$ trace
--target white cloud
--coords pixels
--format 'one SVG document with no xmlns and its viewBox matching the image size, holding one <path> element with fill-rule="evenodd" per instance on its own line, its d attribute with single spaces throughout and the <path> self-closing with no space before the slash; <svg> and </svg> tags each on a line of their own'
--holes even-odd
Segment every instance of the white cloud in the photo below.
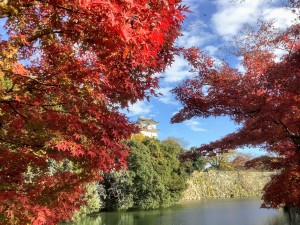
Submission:
<svg viewBox="0 0 300 225">
<path fill-rule="evenodd" d="M 282 56 L 288 53 L 286 50 L 280 49 L 275 49 L 274 51 L 275 57 L 276 55 L 275 62 L 277 62 L 281 61 Z"/>
<path fill-rule="evenodd" d="M 199 126 L 203 125 L 199 122 L 195 120 L 191 119 L 192 120 L 185 121 L 184 124 L 192 130 L 196 132 L 203 132 L 207 130 Z"/>
<path fill-rule="evenodd" d="M 204 4 L 206 0 L 183 0 L 182 3 L 184 5 L 188 6 L 190 11 L 195 12 L 196 12 L 203 6 L 203 2 Z"/>
<path fill-rule="evenodd" d="M 178 110 L 173 112 L 172 115 L 173 116 L 178 113 L 179 113 L 182 108 L 183 110 L 183 107 L 179 107 L 181 108 L 178 108 Z"/>
<path fill-rule="evenodd" d="M 158 93 L 160 93 L 163 95 L 158 97 L 158 101 L 163 102 L 161 103 L 176 105 L 178 104 L 173 97 L 171 91 L 174 88 L 168 87 L 164 87 L 166 88 L 160 88 L 158 91 Z"/>
<path fill-rule="evenodd" d="M 290 26 L 294 23 L 297 18 L 296 14 L 292 13 L 288 9 L 284 8 L 280 7 L 282 8 L 272 8 L 264 9 L 263 14 L 262 12 L 263 18 L 265 18 L 267 20 L 274 20 L 274 24 L 275 28 L 284 28 Z"/>
<path fill-rule="evenodd" d="M 147 116 L 150 118 L 156 118 L 157 116 L 157 114 L 156 113 L 152 113 Z"/>
<path fill-rule="evenodd" d="M 210 46 L 206 46 L 204 49 L 208 52 L 210 56 L 214 56 L 218 51 L 219 48 L 218 47 L 209 45 Z"/>
<path fill-rule="evenodd" d="M 150 113 L 153 106 L 150 104 L 146 102 L 142 101 L 139 101 L 134 104 L 130 104 L 128 108 L 128 112 L 124 112 L 129 116 L 133 116 L 146 115 Z"/>
<path fill-rule="evenodd" d="M 165 78 L 164 80 L 167 82 L 178 82 L 183 80 L 188 77 L 192 75 L 189 71 L 189 67 L 188 63 L 184 58 L 179 56 L 175 56 L 174 58 L 175 60 L 173 64 L 168 68 L 166 70 L 164 74 Z"/>
<path fill-rule="evenodd" d="M 247 73 L 246 72 L 246 70 L 243 65 L 239 63 L 236 67 L 240 73 L 241 72 L 243 74 Z"/>
<path fill-rule="evenodd" d="M 177 41 L 176 44 L 180 45 L 178 46 L 183 46 L 187 48 L 194 46 L 198 47 L 202 46 L 206 44 L 206 42 L 210 41 L 216 37 L 214 35 L 203 30 L 200 30 L 199 27 L 203 29 L 205 26 L 202 24 L 201 24 L 194 27 L 191 24 L 191 27 L 187 30 L 182 32 L 183 37 L 182 35 Z"/>
<path fill-rule="evenodd" d="M 224 63 L 223 62 L 220 58 L 221 57 L 223 56 L 221 55 L 225 53 L 221 51 L 219 47 L 214 46 L 210 45 L 208 45 L 203 48 L 213 60 L 214 61 L 214 65 L 216 66 L 220 66 Z"/>
<path fill-rule="evenodd" d="M 221 36 L 226 39 L 236 35 L 245 23 L 251 24 L 256 23 L 257 19 L 258 19 L 261 12 L 261 9 L 265 7 L 264 1 L 258 0 L 244 1 L 246 2 L 240 3 L 241 2 L 234 3 L 230 1 L 226 0 L 216 0 L 215 3 L 217 7 L 217 11 L 212 17 L 212 22 L 217 32 Z"/>
<path fill-rule="evenodd" d="M 176 42 L 179 46 L 183 46 L 187 48 L 194 46 L 195 46 L 199 47 L 204 45 L 208 42 L 213 40 L 216 36 L 211 33 L 209 33 L 206 29 L 208 28 L 208 24 L 206 23 L 199 17 L 193 18 L 195 17 L 191 17 L 185 24 L 184 28 L 183 26 L 182 36 L 179 37 Z"/>
<path fill-rule="evenodd" d="M 235 67 L 237 69 L 239 69 L 237 70 L 243 74 L 245 74 L 246 70 L 244 66 L 243 67 L 242 62 L 244 58 L 245 57 L 241 56 L 237 58 L 239 62 L 237 64 Z"/>
<path fill-rule="evenodd" d="M 255 25 L 258 19 L 267 20 L 275 20 L 274 26 L 277 28 L 283 28 L 290 25 L 294 22 L 297 17 L 290 11 L 282 7 L 274 7 L 272 1 L 252 0 L 248 0 L 244 2 L 238 2 L 240 1 L 234 3 L 228 0 L 215 0 L 214 2 L 217 7 L 217 11 L 212 17 L 212 26 L 215 27 L 216 32 L 220 35 L 226 40 L 230 39 L 232 36 L 237 35 L 245 23 L 246 24 Z"/>
</svg>

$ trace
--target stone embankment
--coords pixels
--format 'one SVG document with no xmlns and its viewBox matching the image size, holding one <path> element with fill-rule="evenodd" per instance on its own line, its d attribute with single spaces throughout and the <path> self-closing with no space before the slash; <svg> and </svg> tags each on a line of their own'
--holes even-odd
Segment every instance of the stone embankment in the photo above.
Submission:
<svg viewBox="0 0 300 225">
<path fill-rule="evenodd" d="M 188 182 L 188 188 L 183 194 L 181 201 L 201 200 L 207 198 L 226 198 L 247 197 L 262 196 L 262 190 L 265 185 L 270 179 L 274 172 L 267 172 L 245 171 L 223 171 L 211 170 L 207 172 L 201 172 L 195 171 L 192 175 Z"/>
</svg>

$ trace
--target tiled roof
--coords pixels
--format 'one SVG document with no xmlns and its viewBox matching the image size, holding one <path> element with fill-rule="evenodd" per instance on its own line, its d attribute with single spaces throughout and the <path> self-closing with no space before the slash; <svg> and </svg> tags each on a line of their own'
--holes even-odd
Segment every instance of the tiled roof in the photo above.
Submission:
<svg viewBox="0 0 300 225">
<path fill-rule="evenodd" d="M 151 118 L 139 117 L 137 121 L 137 123 L 146 123 L 157 124 L 159 123 L 155 121 Z"/>
</svg>

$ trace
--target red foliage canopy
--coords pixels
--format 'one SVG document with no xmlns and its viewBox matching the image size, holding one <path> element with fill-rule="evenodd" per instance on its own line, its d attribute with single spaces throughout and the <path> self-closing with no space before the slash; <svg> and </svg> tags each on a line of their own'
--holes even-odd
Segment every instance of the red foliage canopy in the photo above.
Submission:
<svg viewBox="0 0 300 225">
<path fill-rule="evenodd" d="M 155 0 L 74 0 L 10 0 L 0 2 L 0 16 L 5 23 L 4 27 L 7 34 L 1 37 L 0 46 L 0 210 L 0 219 L 2 224 L 46 224 L 55 224 L 62 220 L 69 220 L 73 211 L 79 208 L 84 191 L 84 184 L 99 179 L 101 172 L 126 166 L 127 147 L 121 141 L 137 130 L 118 109 L 152 94 L 159 83 L 153 74 L 164 70 L 173 60 L 173 55 L 178 51 L 173 46 L 174 41 L 180 34 L 180 28 L 184 18 L 183 13 L 186 9 L 180 5 L 180 1 L 168 0 L 161 1 Z M 67 159 L 72 161 L 76 169 L 72 171 L 56 171 L 53 175 L 49 171 L 49 165 L 51 161 L 61 162 Z M 24 174 L 29 168 L 35 174 L 29 181 Z"/>
<path fill-rule="evenodd" d="M 242 73 L 225 63 L 221 66 L 215 66 L 212 59 L 196 49 L 190 49 L 189 55 L 185 56 L 190 60 L 191 65 L 199 75 L 187 80 L 174 90 L 178 98 L 185 107 L 171 119 L 173 123 L 187 120 L 193 117 L 202 117 L 227 115 L 242 127 L 238 130 L 217 141 L 199 147 L 198 152 L 205 155 L 212 151 L 223 151 L 243 146 L 260 146 L 279 155 L 279 159 L 274 161 L 274 167 L 282 169 L 282 173 L 272 179 L 265 189 L 264 202 L 266 207 L 277 207 L 281 205 L 300 207 L 300 194 L 299 190 L 300 184 L 300 172 L 299 168 L 300 162 L 300 43 L 299 35 L 300 31 L 300 24 L 288 28 L 285 32 L 274 34 L 272 25 L 263 22 L 260 30 L 256 33 L 246 36 L 246 46 L 240 46 L 239 51 L 243 57 L 243 65 L 246 71 Z M 286 54 L 278 62 L 273 53 L 273 47 L 286 48 Z M 277 193 L 279 184 L 285 190 L 285 194 Z M 250 43 L 251 37 L 254 42 Z"/>
</svg>

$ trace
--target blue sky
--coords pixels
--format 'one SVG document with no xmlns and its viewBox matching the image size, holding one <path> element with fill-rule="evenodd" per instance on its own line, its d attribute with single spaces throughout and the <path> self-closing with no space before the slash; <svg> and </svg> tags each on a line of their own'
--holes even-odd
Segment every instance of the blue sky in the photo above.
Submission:
<svg viewBox="0 0 300 225">
<path fill-rule="evenodd" d="M 219 50 L 230 38 L 237 34 L 246 23 L 255 25 L 258 19 L 275 19 L 275 26 L 282 27 L 291 24 L 293 17 L 286 9 L 278 6 L 276 0 L 271 1 L 265 0 L 246 0 L 243 4 L 239 1 L 223 0 L 185 0 L 184 4 L 190 6 L 191 13 L 187 15 L 188 17 L 184 25 L 183 36 L 177 40 L 177 45 L 188 47 L 192 46 L 196 46 L 207 51 L 213 57 L 218 60 L 223 57 Z M 212 118 L 194 118 L 188 121 L 178 124 L 170 124 L 170 119 L 182 106 L 174 97 L 170 90 L 175 87 L 185 79 L 194 76 L 188 70 L 187 62 L 182 58 L 176 56 L 174 64 L 166 70 L 160 82 L 160 87 L 158 91 L 164 96 L 151 98 L 150 102 L 142 101 L 130 106 L 128 111 L 124 111 L 131 121 L 135 121 L 139 116 L 150 117 L 160 123 L 157 126 L 160 131 L 158 135 L 159 139 L 164 139 L 170 136 L 185 140 L 188 143 L 188 147 L 196 146 L 216 140 L 235 130 L 238 126 L 226 117 Z M 230 62 L 232 66 L 238 68 L 243 72 L 243 67 L 239 64 L 239 60 L 231 57 Z M 265 153 L 256 149 L 244 149 L 245 152 L 251 152 L 257 155 Z"/>
</svg>

